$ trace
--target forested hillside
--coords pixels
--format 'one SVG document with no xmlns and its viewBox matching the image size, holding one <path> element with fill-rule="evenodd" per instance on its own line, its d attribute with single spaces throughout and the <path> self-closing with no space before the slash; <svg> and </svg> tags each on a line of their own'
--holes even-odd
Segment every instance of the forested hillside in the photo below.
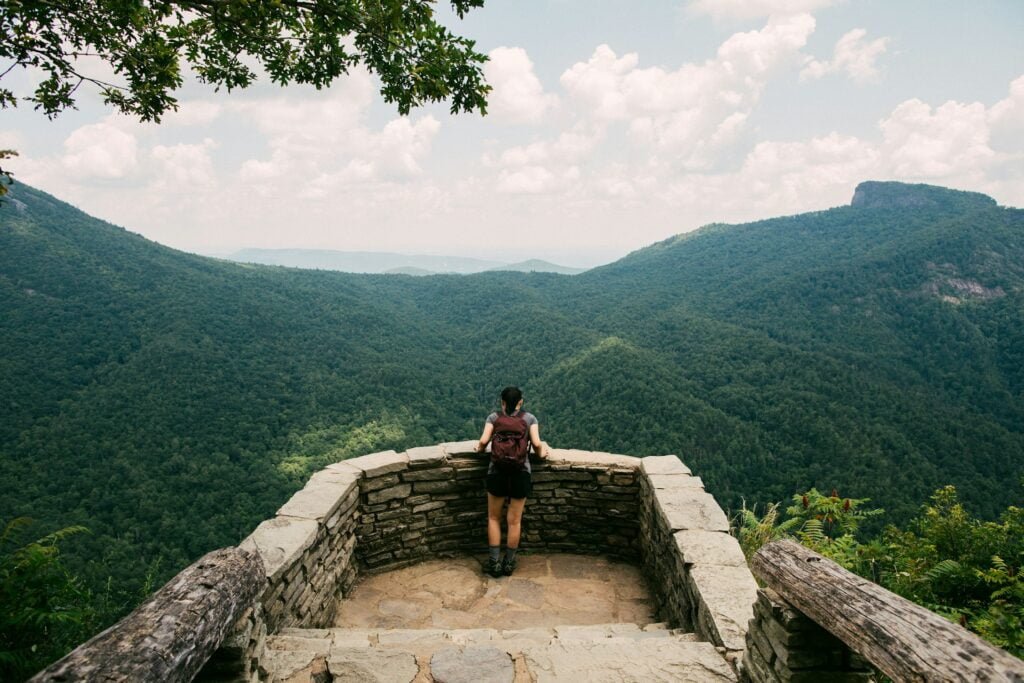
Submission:
<svg viewBox="0 0 1024 683">
<path fill-rule="evenodd" d="M 813 486 L 873 499 L 895 523 L 910 516 L 939 485 L 955 484 L 969 510 L 991 518 L 1020 498 L 1024 459 L 1024 211 L 999 207 L 987 197 L 926 186 L 864 183 L 853 206 L 736 226 L 715 225 L 645 248 L 611 265 L 574 276 L 503 272 L 423 278 L 352 274 L 236 264 L 177 252 L 88 216 L 39 191 L 17 184 L 0 210 L 0 517 L 32 516 L 47 530 L 79 523 L 92 530 L 67 541 L 71 565 L 97 587 L 110 575 L 117 585 L 134 586 L 157 561 L 159 582 L 208 549 L 238 542 L 325 462 L 377 450 L 474 437 L 503 384 L 521 384 L 552 445 L 638 454 L 678 453 L 725 506 L 780 500 Z"/>
</svg>

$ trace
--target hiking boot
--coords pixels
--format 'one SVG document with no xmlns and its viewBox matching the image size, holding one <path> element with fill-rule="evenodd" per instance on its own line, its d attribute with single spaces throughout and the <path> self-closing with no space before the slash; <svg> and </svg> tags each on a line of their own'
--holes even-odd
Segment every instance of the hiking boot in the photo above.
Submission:
<svg viewBox="0 0 1024 683">
<path fill-rule="evenodd" d="M 484 572 L 495 578 L 502 576 L 503 570 L 503 566 L 500 560 L 488 558 L 484 565 Z"/>
<path fill-rule="evenodd" d="M 517 565 L 516 559 L 505 558 L 501 565 L 501 573 L 505 576 L 510 576 L 514 571 Z"/>
</svg>

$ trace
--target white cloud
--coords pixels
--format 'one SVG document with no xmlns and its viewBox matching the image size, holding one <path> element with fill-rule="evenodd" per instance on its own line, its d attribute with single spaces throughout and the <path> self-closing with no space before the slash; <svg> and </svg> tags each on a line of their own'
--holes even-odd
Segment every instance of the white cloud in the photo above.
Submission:
<svg viewBox="0 0 1024 683">
<path fill-rule="evenodd" d="M 746 200 L 774 213 L 798 211 L 811 196 L 819 203 L 823 197 L 835 196 L 836 191 L 847 193 L 849 187 L 872 174 L 879 162 L 879 153 L 873 146 L 857 138 L 833 132 L 828 135 L 797 142 L 763 142 L 756 145 L 746 158 L 732 186 L 748 188 Z"/>
<path fill-rule="evenodd" d="M 362 144 L 367 110 L 374 100 L 376 90 L 373 79 L 365 69 L 357 69 L 328 89 L 306 97 L 299 97 L 290 93 L 286 96 L 262 97 L 229 104 L 231 114 L 242 121 L 252 123 L 264 137 L 280 175 L 294 172 L 297 165 L 316 166 L 326 158 L 351 154 L 354 148 Z"/>
<path fill-rule="evenodd" d="M 283 97 L 265 98 L 232 105 L 235 115 L 253 123 L 265 137 L 272 150 L 283 149 L 297 155 L 310 154 L 317 158 L 332 150 L 358 144 L 352 133 L 362 128 L 366 110 L 372 101 L 372 84 L 367 77 L 366 81 L 356 78 L 361 82 L 338 90 L 333 89 L 316 97 L 305 99 Z"/>
<path fill-rule="evenodd" d="M 603 135 L 601 128 L 583 123 L 578 123 L 551 141 L 538 141 L 528 145 L 509 147 L 496 158 L 486 154 L 483 159 L 484 166 L 499 169 L 494 185 L 498 192 L 508 194 L 533 194 L 565 192 L 573 188 L 581 176 L 580 161 L 586 158 L 600 141 Z"/>
<path fill-rule="evenodd" d="M 373 81 L 363 72 L 350 83 L 310 98 L 274 98 L 247 102 L 234 107 L 234 114 L 244 121 L 251 122 L 265 135 L 269 154 L 263 158 L 250 158 L 240 165 L 237 178 L 242 182 L 263 185 L 285 179 L 300 183 L 307 198 L 327 196 L 328 192 L 340 192 L 351 182 L 386 181 L 405 181 L 423 172 L 420 163 L 428 154 L 441 125 L 433 116 L 427 115 L 416 118 L 400 117 L 391 120 L 375 131 L 367 122 L 367 111 L 373 99 Z"/>
<path fill-rule="evenodd" d="M 880 71 L 876 64 L 878 58 L 886 52 L 889 38 L 883 37 L 867 42 L 863 41 L 867 34 L 865 29 L 858 28 L 850 31 L 842 36 L 836 43 L 832 60 L 810 60 L 800 73 L 800 80 L 817 79 L 831 73 L 844 72 L 855 82 L 861 84 L 877 81 L 880 76 Z"/>
<path fill-rule="evenodd" d="M 588 61 L 575 64 L 562 75 L 561 83 L 583 113 L 589 112 L 595 118 L 609 120 L 631 119 L 640 116 L 671 116 L 676 113 L 721 108 L 737 109 L 756 100 L 771 71 L 795 59 L 815 27 L 815 20 L 807 14 L 779 19 L 772 19 L 760 30 L 733 34 L 720 45 L 715 58 L 702 63 L 688 63 L 671 72 L 659 67 L 638 68 L 639 58 L 634 52 L 618 58 L 608 45 L 600 45 Z"/>
<path fill-rule="evenodd" d="M 218 146 L 211 138 L 207 138 L 200 144 L 155 145 L 150 153 L 156 163 L 158 180 L 179 187 L 209 186 L 216 183 L 216 176 L 209 152 Z"/>
<path fill-rule="evenodd" d="M 376 159 L 379 167 L 397 176 L 413 176 L 422 172 L 418 162 L 429 153 L 432 141 L 440 129 L 440 123 L 432 116 L 427 115 L 414 121 L 406 117 L 395 119 L 386 124 L 379 135 L 370 135 L 365 141 L 364 154 Z"/>
<path fill-rule="evenodd" d="M 575 155 L 556 153 L 559 138 L 509 148 L 491 157 L 496 195 L 528 195 L 533 203 L 581 224 L 606 224 L 616 218 L 629 224 L 639 239 L 655 239 L 671 224 L 677 232 L 712 221 L 738 222 L 847 204 L 856 185 L 866 179 L 897 179 L 909 182 L 931 182 L 1024 201 L 1024 149 L 1011 131 L 1024 130 L 1024 80 L 1023 76 L 1012 83 L 1008 97 L 990 106 L 950 101 L 934 106 L 914 99 L 901 103 L 882 119 L 872 135 L 850 135 L 839 130 L 803 139 L 765 140 L 733 148 L 738 161 L 730 167 L 698 164 L 703 149 L 713 161 L 718 155 L 714 146 L 743 141 L 749 108 L 737 109 L 722 105 L 671 108 L 665 103 L 672 95 L 647 104 L 646 116 L 633 117 L 642 107 L 627 97 L 586 100 L 593 115 L 588 143 Z M 602 49 L 567 78 L 577 97 L 589 97 L 589 84 L 603 80 L 611 85 L 606 93 L 595 87 L 594 94 L 603 97 L 637 88 L 634 74 L 640 72 L 647 78 L 668 79 L 672 72 L 645 69 Z M 613 138 L 608 129 L 617 122 L 626 122 L 633 153 L 599 146 Z M 703 136 L 688 146 L 665 147 L 672 124 L 685 131 L 687 124 Z M 724 101 L 729 104 L 750 103 L 756 82 Z M 710 62 L 696 67 L 701 75 L 717 75 Z M 744 72 L 758 72 L 762 65 L 745 62 Z M 481 205 L 501 200 L 480 196 Z M 996 144 L 996 131 L 1003 131 L 1003 144 Z M 658 154 L 642 154 L 653 145 Z"/>
<path fill-rule="evenodd" d="M 989 193 L 1020 203 L 1024 201 L 1024 152 L 1019 135 L 1002 134 L 1012 129 L 1024 132 L 1024 75 L 1011 83 L 1008 97 L 987 108 L 982 103 L 963 103 L 951 100 L 935 107 L 914 98 L 901 103 L 879 123 L 880 138 L 870 139 L 835 132 L 807 140 L 759 142 L 748 152 L 738 171 L 719 174 L 686 174 L 674 179 L 662 176 L 657 196 L 668 205 L 685 207 L 690 213 L 720 220 L 726 216 L 735 221 L 797 212 L 847 203 L 854 186 L 864 179 L 896 179 L 908 182 L 926 182 Z"/>
<path fill-rule="evenodd" d="M 253 183 L 267 182 L 272 180 L 280 175 L 273 160 L 267 161 L 263 161 L 255 159 L 249 159 L 242 164 L 239 170 L 239 178 L 242 182 Z"/>
<path fill-rule="evenodd" d="M 74 131 L 64 142 L 65 152 L 61 163 L 67 172 L 83 180 L 96 179 L 105 180 L 122 179 L 137 168 L 138 144 L 135 136 L 108 122 L 103 122 L 83 126 Z"/>
<path fill-rule="evenodd" d="M 531 165 L 517 168 L 513 170 L 503 170 L 499 175 L 497 188 L 498 192 L 514 194 L 533 194 L 554 191 L 556 176 L 544 166 Z"/>
<path fill-rule="evenodd" d="M 1008 97 L 994 105 L 988 112 L 988 119 L 991 135 L 991 142 L 994 147 L 1009 153 L 1024 153 L 1024 76 L 1020 76 L 1011 83 Z"/>
<path fill-rule="evenodd" d="M 64 153 L 24 160 L 25 181 L 39 185 L 99 215 L 147 232 L 152 238 L 172 244 L 248 244 L 269 246 L 282 239 L 293 239 L 304 245 L 330 245 L 334 238 L 353 229 L 351 225 L 374 226 L 366 234 L 367 244 L 402 230 L 424 214 L 444 206 L 446 192 L 435 187 L 422 169 L 442 124 L 431 114 L 375 120 L 369 110 L 376 97 L 374 81 L 362 72 L 325 91 L 265 95 L 258 91 L 216 104 L 189 101 L 162 126 L 142 126 L 122 117 L 107 117 L 103 122 L 81 128 L 67 138 Z M 193 136 L 216 118 L 230 119 L 238 135 L 225 146 L 249 145 L 251 152 L 234 162 L 234 170 L 224 170 L 215 162 L 219 138 Z M 95 179 L 121 179 L 117 192 L 96 191 Z M 188 206 L 183 207 L 172 188 L 189 192 Z M 284 238 L 280 226 L 290 226 Z"/>
<path fill-rule="evenodd" d="M 854 137 L 833 133 L 800 141 L 762 141 L 749 150 L 738 170 L 721 173 L 684 173 L 680 175 L 664 175 L 652 186 L 644 203 L 660 206 L 662 211 L 685 215 L 690 229 L 711 221 L 728 221 L 739 222 L 833 206 L 848 202 L 854 186 L 866 177 L 872 177 L 879 160 L 878 152 L 871 144 Z"/>
<path fill-rule="evenodd" d="M 335 148 L 316 160 L 302 159 L 302 165 L 286 149 L 279 149 L 271 162 L 247 161 L 239 172 L 242 178 L 250 181 L 263 182 L 288 175 L 301 181 L 300 199 L 320 199 L 354 192 L 374 192 L 373 184 L 403 182 L 422 174 L 419 161 L 427 155 L 433 138 L 440 128 L 440 123 L 430 115 L 414 121 L 404 118 L 392 120 L 379 132 L 367 130 L 352 131 L 352 136 L 360 138 Z M 302 173 L 296 177 L 297 170 Z M 386 191 L 378 186 L 377 190 Z"/>
<path fill-rule="evenodd" d="M 629 114 L 631 94 L 626 83 L 627 76 L 634 72 L 639 62 L 637 53 L 631 53 L 619 58 L 608 45 L 599 45 L 588 61 L 575 64 L 563 73 L 560 79 L 561 84 L 572 98 L 590 110 L 595 118 L 610 120 L 625 118 Z"/>
<path fill-rule="evenodd" d="M 631 206 L 645 199 L 663 204 L 679 172 L 710 171 L 722 163 L 723 151 L 740 144 L 746 134 L 749 118 L 771 76 L 779 70 L 800 65 L 800 51 L 816 25 L 812 16 L 803 14 L 771 18 L 761 29 L 733 34 L 720 45 L 713 58 L 701 63 L 686 63 L 673 70 L 657 67 L 641 67 L 638 53 L 619 55 L 608 45 L 598 45 L 588 60 L 579 62 L 564 71 L 559 81 L 565 92 L 562 113 L 569 115 L 570 127 L 552 137 L 482 155 L 483 168 L 492 170 L 492 188 L 500 194 L 558 195 L 565 205 L 572 204 L 586 211 L 586 206 Z M 618 159 L 634 157 L 630 164 Z M 619 149 L 609 149 L 611 139 Z"/>
<path fill-rule="evenodd" d="M 745 126 L 748 116 L 748 112 L 735 112 L 723 120 L 716 128 L 710 139 L 711 147 L 721 147 L 735 140 Z"/>
<path fill-rule="evenodd" d="M 344 167 L 334 172 L 321 174 L 302 186 L 299 196 L 303 199 L 322 199 L 335 195 L 343 188 L 350 188 L 355 184 L 367 183 L 375 178 L 376 170 L 372 163 L 359 159 L 353 159 Z"/>
<path fill-rule="evenodd" d="M 573 128 L 562 133 L 553 141 L 541 141 L 522 146 L 510 147 L 500 154 L 499 163 L 503 166 L 520 166 L 541 162 L 574 163 L 590 152 L 601 138 L 601 129 L 577 123 Z"/>
<path fill-rule="evenodd" d="M 519 47 L 497 47 L 489 53 L 489 60 L 484 67 L 485 78 L 493 89 L 488 99 L 488 114 L 498 120 L 513 123 L 539 123 L 547 112 L 557 105 L 557 96 L 545 93 L 542 85 L 534 72 L 534 66 L 526 51 Z"/>
<path fill-rule="evenodd" d="M 752 19 L 777 15 L 787 15 L 809 13 L 833 4 L 835 0 L 692 0 L 688 6 L 690 12 L 700 15 L 707 15 L 716 20 L 741 20 Z"/>
<path fill-rule="evenodd" d="M 714 164 L 719 151 L 739 140 L 751 112 L 773 73 L 789 64 L 798 64 L 800 51 L 815 28 L 815 20 L 807 14 L 771 18 L 761 30 L 735 33 L 720 45 L 714 58 L 701 63 L 687 63 L 674 70 L 655 67 L 639 68 L 639 56 L 633 52 L 620 57 L 607 45 L 599 46 L 588 61 L 575 64 L 563 73 L 561 82 L 578 116 L 605 125 L 618 121 L 625 122 L 633 140 L 652 149 L 653 153 L 671 155 L 675 163 L 691 168 L 704 168 Z"/>
<path fill-rule="evenodd" d="M 544 166 L 538 165 L 529 165 L 504 170 L 499 174 L 496 188 L 499 193 L 508 194 L 544 194 L 562 192 L 579 180 L 580 174 L 579 168 L 575 166 L 570 166 L 554 171 Z"/>
<path fill-rule="evenodd" d="M 957 176 L 971 176 L 994 159 L 995 153 L 989 145 L 989 129 L 986 108 L 981 103 L 965 104 L 949 101 L 934 109 L 920 100 L 914 99 L 902 103 L 880 124 L 887 156 L 896 177 L 904 177 L 936 179 Z"/>
<path fill-rule="evenodd" d="M 734 34 L 719 47 L 717 55 L 721 70 L 730 75 L 750 78 L 763 75 L 775 68 L 796 57 L 798 50 L 804 46 L 816 27 L 815 19 L 810 14 L 797 14 L 781 17 L 771 17 L 764 29 Z"/>
</svg>

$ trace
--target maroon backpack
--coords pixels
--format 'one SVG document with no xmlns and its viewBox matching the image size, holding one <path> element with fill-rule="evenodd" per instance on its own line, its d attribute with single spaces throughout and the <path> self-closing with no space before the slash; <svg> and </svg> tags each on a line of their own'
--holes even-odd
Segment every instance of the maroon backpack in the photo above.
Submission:
<svg viewBox="0 0 1024 683">
<path fill-rule="evenodd" d="M 517 412 L 513 417 L 500 412 L 493 426 L 493 432 L 491 440 L 491 462 L 499 469 L 506 471 L 516 471 L 523 470 L 528 456 L 530 443 L 528 426 L 525 419 L 520 416 L 522 412 Z"/>
</svg>

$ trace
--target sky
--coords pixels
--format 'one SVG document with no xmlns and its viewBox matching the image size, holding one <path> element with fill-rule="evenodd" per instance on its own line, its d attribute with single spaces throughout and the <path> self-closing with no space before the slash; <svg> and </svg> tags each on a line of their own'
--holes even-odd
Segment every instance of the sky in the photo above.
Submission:
<svg viewBox="0 0 1024 683">
<path fill-rule="evenodd" d="M 0 148 L 16 148 L 21 156 L 4 164 L 19 181 L 38 187 L 92 214 L 171 247 L 218 256 L 240 248 L 311 248 L 461 255 L 507 261 L 535 257 L 587 268 L 707 223 L 735 223 L 843 206 L 863 179 L 920 182 L 983 192 L 1005 205 L 1024 207 L 1024 0 L 619 0 L 491 0 L 460 21 L 442 4 L 438 16 L 491 57 L 484 70 L 492 89 L 488 115 L 449 115 L 447 105 L 425 106 L 403 117 L 381 99 L 373 75 L 357 70 L 325 90 L 266 83 L 228 94 L 191 80 L 179 94 L 180 109 L 158 124 L 142 123 L 105 109 L 96 93 L 83 93 L 77 108 L 50 121 L 26 104 L 0 113 Z M 6 76 L 4 85 L 25 93 L 34 75 L 23 71 Z"/>
</svg>

